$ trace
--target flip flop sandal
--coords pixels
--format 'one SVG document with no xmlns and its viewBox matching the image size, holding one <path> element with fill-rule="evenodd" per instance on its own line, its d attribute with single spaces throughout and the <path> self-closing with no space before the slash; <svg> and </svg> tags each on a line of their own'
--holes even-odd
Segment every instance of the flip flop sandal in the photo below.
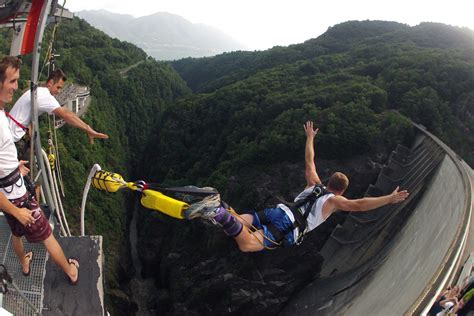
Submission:
<svg viewBox="0 0 474 316">
<path fill-rule="evenodd" d="M 24 272 L 22 269 L 22 274 L 25 276 L 29 276 L 31 271 L 31 265 L 33 258 L 33 252 L 29 251 L 31 252 L 26 253 L 24 256 L 24 258 L 29 258 L 28 265 L 28 272 Z"/>
</svg>

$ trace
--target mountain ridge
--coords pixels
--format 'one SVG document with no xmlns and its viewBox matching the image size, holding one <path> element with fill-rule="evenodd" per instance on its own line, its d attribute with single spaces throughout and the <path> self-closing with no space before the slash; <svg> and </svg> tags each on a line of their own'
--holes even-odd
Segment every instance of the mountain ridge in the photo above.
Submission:
<svg viewBox="0 0 474 316">
<path fill-rule="evenodd" d="M 466 49 L 472 48 L 474 38 L 474 30 L 445 25 L 440 23 L 424 22 L 412 27 L 402 23 L 373 20 L 365 21 L 347 21 L 329 27 L 327 31 L 316 38 L 309 39 L 302 43 L 285 46 L 277 46 L 264 51 L 246 52 L 230 52 L 211 57 L 195 58 L 187 58 L 171 62 L 174 67 L 192 90 L 196 92 L 212 92 L 226 84 L 244 79 L 257 71 L 274 67 L 283 64 L 311 58 L 330 53 L 343 52 L 351 48 L 355 42 L 363 42 L 367 45 L 371 45 L 376 42 L 390 42 L 394 45 L 405 45 L 409 42 L 414 45 L 426 48 L 445 48 L 454 47 Z M 426 32 L 430 32 L 430 36 L 422 36 Z"/>
<path fill-rule="evenodd" d="M 246 48 L 241 43 L 214 27 L 201 23 L 193 23 L 178 15 L 166 12 L 157 12 L 149 15 L 136 18 L 130 15 L 113 13 L 105 10 L 85 10 L 74 13 L 79 17 L 86 20 L 90 24 L 112 37 L 117 38 L 121 40 L 130 42 L 145 50 L 146 53 L 158 60 L 173 60 L 188 57 L 198 57 L 211 56 L 228 51 L 240 50 Z"/>
</svg>

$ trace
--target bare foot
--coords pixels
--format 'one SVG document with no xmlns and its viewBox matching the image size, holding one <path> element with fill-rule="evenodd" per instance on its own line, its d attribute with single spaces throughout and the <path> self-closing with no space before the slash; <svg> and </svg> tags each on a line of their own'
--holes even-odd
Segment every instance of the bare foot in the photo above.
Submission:
<svg viewBox="0 0 474 316">
<path fill-rule="evenodd" d="M 79 263 L 78 259 L 72 257 L 67 259 L 70 266 L 69 272 L 67 275 L 70 285 L 75 285 L 78 283 L 79 279 Z"/>
</svg>

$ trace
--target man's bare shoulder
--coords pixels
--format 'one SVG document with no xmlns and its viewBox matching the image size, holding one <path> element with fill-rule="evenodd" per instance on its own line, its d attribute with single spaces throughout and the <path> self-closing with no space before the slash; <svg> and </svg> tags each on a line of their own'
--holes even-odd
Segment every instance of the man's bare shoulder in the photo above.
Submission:
<svg viewBox="0 0 474 316">
<path fill-rule="evenodd" d="M 354 200 L 352 200 L 348 199 L 341 195 L 335 195 L 327 199 L 324 207 L 326 208 L 326 206 L 331 209 L 331 212 L 338 210 L 350 211 L 353 208 Z"/>
<path fill-rule="evenodd" d="M 336 204 L 338 203 L 337 200 L 342 196 L 335 195 L 331 195 L 333 196 L 328 197 L 326 201 L 324 201 L 323 208 L 323 217 L 326 219 L 333 213 L 337 210 Z M 346 198 L 341 197 L 344 199 Z"/>
</svg>

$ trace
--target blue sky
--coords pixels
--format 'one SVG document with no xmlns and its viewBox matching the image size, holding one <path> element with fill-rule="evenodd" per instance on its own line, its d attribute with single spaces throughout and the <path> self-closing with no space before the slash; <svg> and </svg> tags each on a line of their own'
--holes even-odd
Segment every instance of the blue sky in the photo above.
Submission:
<svg viewBox="0 0 474 316">
<path fill-rule="evenodd" d="M 117 0 L 69 0 L 66 4 L 67 8 L 74 12 L 82 10 L 104 9 L 115 13 L 130 14 L 136 17 L 152 14 L 158 12 L 167 12 L 179 15 L 194 23 L 202 23 L 214 26 L 245 45 L 249 50 L 269 48 L 276 45 L 287 45 L 301 42 L 318 36 L 326 31 L 328 27 L 350 20 L 380 20 L 395 21 L 408 24 L 412 26 L 424 22 L 437 22 L 474 29 L 474 0 L 453 0 L 449 1 L 405 0 L 392 1 L 374 0 L 334 0 L 328 1 L 306 0 L 241 0 L 237 1 L 221 0 L 138 0 L 131 1 Z"/>
</svg>

